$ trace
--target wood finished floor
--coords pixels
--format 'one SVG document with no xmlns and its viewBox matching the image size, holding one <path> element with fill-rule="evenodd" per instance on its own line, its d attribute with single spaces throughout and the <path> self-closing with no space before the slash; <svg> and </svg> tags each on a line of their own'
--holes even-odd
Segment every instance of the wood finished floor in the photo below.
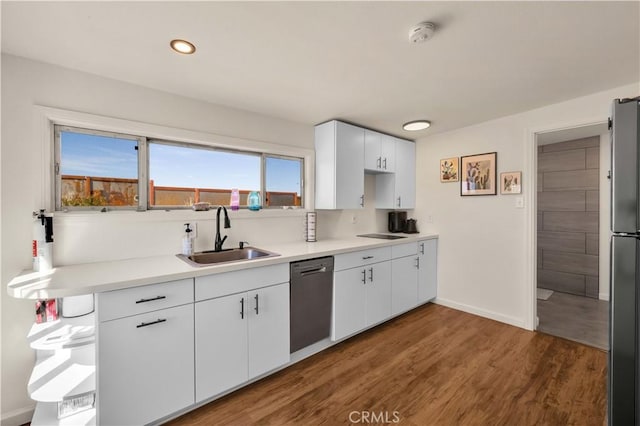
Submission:
<svg viewBox="0 0 640 426">
<path fill-rule="evenodd" d="M 609 302 L 601 300 L 554 291 L 547 301 L 537 300 L 537 313 L 539 320 L 538 331 L 586 344 L 600 349 L 607 350 L 609 345 Z"/>
<path fill-rule="evenodd" d="M 398 413 L 400 425 L 605 425 L 606 387 L 606 353 L 574 342 L 521 329 L 437 305 L 429 304 L 355 337 L 223 398 L 170 422 L 171 426 L 188 425 L 328 425 L 350 424 L 349 416 L 352 411 L 389 412 L 387 420 L 392 424 L 394 410 Z M 352 415 L 352 421 L 360 420 L 359 415 Z"/>
</svg>

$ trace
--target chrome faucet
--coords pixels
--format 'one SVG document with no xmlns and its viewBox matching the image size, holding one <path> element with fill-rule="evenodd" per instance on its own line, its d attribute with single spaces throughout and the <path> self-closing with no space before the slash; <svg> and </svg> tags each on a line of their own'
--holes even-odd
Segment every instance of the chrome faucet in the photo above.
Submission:
<svg viewBox="0 0 640 426">
<path fill-rule="evenodd" d="M 222 206 L 219 206 L 216 213 L 216 227 L 215 244 L 214 251 L 217 252 L 222 251 L 222 247 L 224 242 L 227 238 L 226 234 L 222 239 L 220 233 L 220 213 L 222 209 L 224 212 L 224 228 L 227 229 L 231 227 L 226 207 Z"/>
</svg>

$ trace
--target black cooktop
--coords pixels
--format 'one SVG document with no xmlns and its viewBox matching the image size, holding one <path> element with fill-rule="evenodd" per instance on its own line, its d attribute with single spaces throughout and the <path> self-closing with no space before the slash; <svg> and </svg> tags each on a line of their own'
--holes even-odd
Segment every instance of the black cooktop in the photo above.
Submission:
<svg viewBox="0 0 640 426">
<path fill-rule="evenodd" d="M 365 234 L 357 235 L 357 237 L 362 237 L 373 238 L 382 239 L 393 240 L 397 239 L 406 238 L 406 236 L 395 235 L 383 234 L 371 233 L 373 234 Z"/>
</svg>

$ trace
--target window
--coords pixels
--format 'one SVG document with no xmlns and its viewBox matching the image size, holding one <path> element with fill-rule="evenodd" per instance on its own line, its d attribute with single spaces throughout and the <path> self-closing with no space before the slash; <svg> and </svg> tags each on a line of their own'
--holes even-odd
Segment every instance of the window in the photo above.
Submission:
<svg viewBox="0 0 640 426">
<path fill-rule="evenodd" d="M 57 210 L 113 207 L 144 210 L 152 208 L 188 208 L 196 202 L 208 202 L 213 205 L 230 206 L 231 189 L 239 189 L 241 207 L 246 207 L 249 193 L 253 191 L 260 191 L 264 208 L 303 207 L 303 183 L 304 163 L 302 158 L 279 156 L 256 152 L 226 150 L 199 144 L 159 140 L 150 140 L 145 137 L 89 130 L 55 125 L 56 148 L 56 206 Z"/>
<path fill-rule="evenodd" d="M 246 206 L 248 195 L 251 191 L 261 191 L 261 155 L 217 150 L 205 147 L 169 144 L 153 141 L 149 143 L 149 207 L 162 206 L 176 206 L 189 207 L 195 202 L 208 202 L 214 205 L 230 205 L 231 189 L 239 189 L 241 206 Z"/>
<path fill-rule="evenodd" d="M 100 206 L 119 207 L 137 207 L 139 202 L 138 146 L 141 140 L 133 136 L 124 135 L 73 128 L 56 126 L 55 131 L 58 155 L 56 160 L 57 194 L 56 204 L 57 208 Z"/>
<path fill-rule="evenodd" d="M 269 207 L 298 206 L 302 205 L 303 160 L 299 158 L 269 156 L 265 156 L 265 199 L 264 204 Z"/>
</svg>

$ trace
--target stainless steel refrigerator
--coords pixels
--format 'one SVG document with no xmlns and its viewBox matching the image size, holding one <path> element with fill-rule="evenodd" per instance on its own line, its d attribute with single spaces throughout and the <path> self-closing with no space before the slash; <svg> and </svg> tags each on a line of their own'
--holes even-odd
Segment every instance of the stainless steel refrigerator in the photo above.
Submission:
<svg viewBox="0 0 640 426">
<path fill-rule="evenodd" d="M 613 104 L 610 123 L 612 148 L 611 183 L 611 260 L 610 295 L 610 343 L 608 381 L 608 413 L 610 426 L 640 425 L 640 259 L 640 97 L 631 99 L 616 99 Z"/>
</svg>

